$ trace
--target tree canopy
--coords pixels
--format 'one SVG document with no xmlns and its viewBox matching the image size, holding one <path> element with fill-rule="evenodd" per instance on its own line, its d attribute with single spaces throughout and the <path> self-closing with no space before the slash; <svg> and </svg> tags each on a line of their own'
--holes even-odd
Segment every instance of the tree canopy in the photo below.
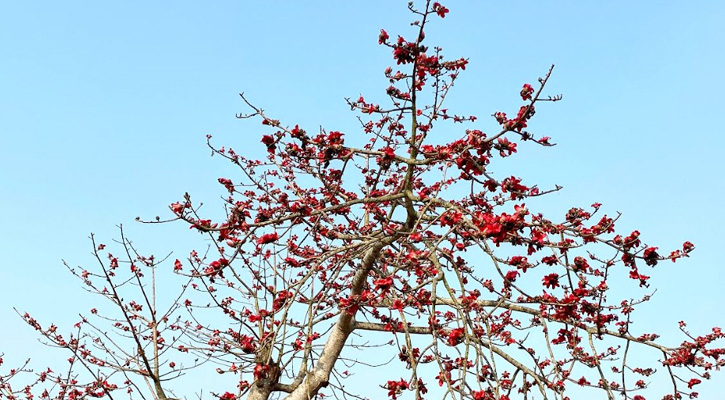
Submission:
<svg viewBox="0 0 725 400">
<path fill-rule="evenodd" d="M 561 190 L 526 181 L 499 160 L 523 156 L 528 146 L 555 146 L 554 139 L 530 131 L 529 124 L 535 114 L 563 97 L 548 90 L 554 66 L 515 93 L 522 101 L 517 111 L 494 111 L 490 119 L 460 113 L 446 107 L 446 99 L 469 62 L 466 58 L 448 58 L 426 38 L 426 26 L 445 18 L 450 9 L 435 1 L 409 5 L 417 33 L 411 37 L 393 36 L 381 29 L 377 43 L 393 52 L 393 64 L 383 71 L 388 83 L 383 102 L 366 95 L 346 99 L 359 122 L 359 132 L 317 131 L 274 118 L 241 93 L 247 111 L 236 117 L 261 123 L 267 132 L 259 139 L 268 156 L 258 161 L 233 148 L 216 146 L 207 136 L 210 151 L 238 167 L 236 176 L 218 178 L 224 192 L 224 219 L 209 217 L 189 193 L 170 205 L 171 219 L 146 222 L 183 224 L 207 237 L 206 246 L 178 259 L 143 255 L 125 235 L 112 247 L 93 240 L 96 268 L 68 268 L 92 292 L 108 301 L 84 312 L 70 336 L 24 313 L 23 317 L 49 344 L 68 350 L 66 369 L 31 370 L 28 364 L 0 372 L 0 399 L 119 397 L 164 399 L 193 397 L 174 386 L 183 376 L 233 375 L 233 387 L 205 389 L 209 395 L 222 399 L 401 398 L 440 398 L 486 400 L 574 398 L 575 393 L 598 393 L 599 398 L 648 399 L 649 382 L 662 375 L 669 386 L 663 399 L 696 397 L 696 386 L 725 364 L 725 350 L 712 343 L 724 337 L 720 329 L 694 334 L 680 321 L 683 343 L 663 344 L 658 334 L 633 326 L 639 305 L 651 299 L 650 277 L 659 263 L 680 261 L 695 249 L 690 241 L 667 251 L 646 243 L 638 231 L 617 232 L 618 214 L 607 214 L 601 204 L 571 207 L 564 216 L 548 216 L 529 208 L 536 198 Z M 162 276 L 173 272 L 183 281 L 172 299 L 157 298 Z M 363 392 L 347 383 L 363 377 Z M 643 350 L 649 359 L 629 355 Z"/>
</svg>

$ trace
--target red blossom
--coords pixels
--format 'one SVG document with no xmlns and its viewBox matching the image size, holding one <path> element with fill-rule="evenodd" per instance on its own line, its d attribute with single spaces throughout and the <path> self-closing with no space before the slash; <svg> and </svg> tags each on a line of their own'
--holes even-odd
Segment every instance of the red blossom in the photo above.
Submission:
<svg viewBox="0 0 725 400">
<path fill-rule="evenodd" d="M 543 281 L 544 286 L 553 289 L 559 286 L 559 276 L 556 272 L 551 274 L 547 275 L 542 279 Z"/>
<path fill-rule="evenodd" d="M 388 390 L 388 395 L 391 399 L 395 400 L 401 394 L 403 390 L 409 389 L 409 384 L 405 380 L 401 379 L 399 381 L 395 381 L 391 380 L 388 381 L 386 387 Z"/>
<path fill-rule="evenodd" d="M 257 239 L 257 244 L 260 245 L 274 242 L 278 240 L 279 239 L 278 235 L 275 231 L 274 233 L 270 233 L 262 235 L 262 236 Z"/>
<path fill-rule="evenodd" d="M 270 135 L 264 135 L 261 140 L 262 143 L 265 144 L 269 153 L 273 153 L 276 149 L 275 141 L 273 137 Z"/>
<path fill-rule="evenodd" d="M 449 332 L 447 342 L 450 346 L 454 346 L 462 342 L 464 338 L 465 332 L 465 328 L 457 328 L 453 329 Z"/>
<path fill-rule="evenodd" d="M 378 40 L 378 43 L 381 44 L 386 43 L 389 38 L 389 36 L 387 32 L 381 28 Z"/>
<path fill-rule="evenodd" d="M 225 392 L 223 395 L 219 396 L 219 399 L 222 400 L 234 400 L 236 399 L 236 395 L 233 395 L 235 394 L 229 392 Z"/>
<path fill-rule="evenodd" d="M 380 291 L 384 293 L 388 291 L 393 285 L 393 278 L 390 276 L 387 277 L 378 279 L 373 282 L 375 289 Z"/>
<path fill-rule="evenodd" d="M 658 253 L 657 252 L 658 247 L 650 247 L 646 249 L 645 250 L 643 256 L 647 265 L 654 266 L 657 264 L 660 257 Z"/>
<path fill-rule="evenodd" d="M 437 13 L 441 18 L 445 18 L 445 16 L 449 11 L 449 9 L 443 6 L 439 3 L 438 2 L 434 2 L 432 7 L 433 11 Z"/>
<path fill-rule="evenodd" d="M 528 84 L 524 84 L 520 94 L 523 100 L 531 100 L 532 98 L 532 93 L 533 95 L 534 91 L 533 87 L 530 84 L 526 83 Z"/>
</svg>

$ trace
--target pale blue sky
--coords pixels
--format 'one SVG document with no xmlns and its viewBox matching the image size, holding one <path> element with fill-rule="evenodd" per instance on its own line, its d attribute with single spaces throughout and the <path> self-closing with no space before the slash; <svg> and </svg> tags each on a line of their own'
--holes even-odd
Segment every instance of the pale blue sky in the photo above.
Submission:
<svg viewBox="0 0 725 400">
<path fill-rule="evenodd" d="M 376 45 L 380 27 L 392 34 L 409 32 L 406 0 L 354 2 L 146 1 L 103 2 L 5 1 L 0 4 L 0 207 L 4 212 L 0 242 L 0 350 L 19 360 L 32 350 L 19 350 L 34 340 L 31 332 L 13 313 L 11 307 L 32 311 L 45 321 L 75 321 L 74 305 L 85 311 L 79 285 L 62 268 L 61 257 L 74 265 L 90 263 L 88 234 L 93 231 L 106 243 L 116 235 L 115 225 L 122 222 L 139 246 L 152 252 L 184 254 L 200 240 L 183 225 L 139 226 L 134 217 L 168 216 L 166 206 L 187 192 L 216 210 L 223 192 L 215 178 L 234 175 L 224 161 L 210 158 L 204 143 L 206 133 L 214 134 L 215 142 L 262 155 L 259 126 L 234 119 L 234 113 L 245 111 L 236 93 L 244 91 L 251 100 L 288 124 L 328 128 L 356 134 L 357 122 L 342 99 L 361 95 L 381 98 L 387 85 L 381 71 L 392 62 L 387 49 Z M 498 110 L 515 111 L 520 84 L 534 81 L 553 63 L 557 65 L 548 91 L 565 95 L 562 102 L 540 107 L 531 126 L 535 132 L 552 137 L 557 147 L 546 149 L 519 146 L 522 154 L 499 171 L 503 175 L 517 174 L 545 185 L 561 184 L 565 188 L 541 205 L 559 214 L 571 206 L 602 202 L 607 213 L 624 212 L 621 227 L 640 229 L 647 241 L 668 250 L 689 239 L 698 247 L 691 260 L 658 266 L 651 283 L 660 290 L 639 317 L 660 333 L 674 332 L 678 319 L 687 318 L 693 331 L 705 333 L 712 325 L 725 325 L 725 275 L 721 263 L 725 161 L 721 103 L 725 34 L 725 3 L 716 0 L 687 2 L 633 1 L 586 2 L 582 1 L 458 1 L 446 3 L 452 13 L 430 27 L 427 39 L 442 46 L 449 58 L 468 57 L 471 62 L 451 95 L 449 106 L 465 114 L 477 114 L 483 131 L 495 129 L 490 114 Z M 725 384 L 710 383 L 709 387 L 725 390 Z"/>
</svg>

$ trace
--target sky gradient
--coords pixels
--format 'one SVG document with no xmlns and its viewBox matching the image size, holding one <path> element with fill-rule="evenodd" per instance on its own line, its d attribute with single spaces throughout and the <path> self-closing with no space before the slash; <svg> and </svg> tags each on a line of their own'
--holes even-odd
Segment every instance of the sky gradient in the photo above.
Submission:
<svg viewBox="0 0 725 400">
<path fill-rule="evenodd" d="M 327 2 L 153 2 L 40 1 L 0 3 L 0 207 L 4 212 L 0 241 L 0 348 L 9 360 L 46 352 L 11 307 L 31 311 L 42 321 L 70 324 L 88 304 L 78 283 L 64 269 L 61 258 L 76 266 L 92 263 L 88 234 L 94 231 L 101 242 L 111 242 L 120 223 L 141 248 L 160 255 L 173 251 L 179 259 L 201 240 L 183 225 L 147 226 L 134 222 L 134 217 L 170 216 L 167 205 L 182 198 L 185 191 L 207 204 L 207 210 L 219 210 L 224 190 L 215 180 L 235 173 L 223 160 L 210 158 L 204 136 L 212 133 L 216 144 L 263 156 L 260 126 L 233 117 L 244 109 L 239 92 L 286 124 L 359 133 L 357 121 L 344 102 L 344 97 L 384 98 L 384 68 L 392 63 L 388 49 L 377 45 L 378 29 L 385 28 L 392 36 L 411 33 L 405 1 Z M 494 130 L 493 111 L 515 112 L 519 87 L 544 74 L 551 64 L 556 64 L 547 92 L 564 94 L 564 101 L 539 107 L 530 127 L 541 136 L 551 136 L 557 147 L 543 149 L 520 144 L 520 155 L 500 167 L 500 176 L 517 174 L 544 187 L 560 184 L 565 188 L 540 204 L 554 215 L 562 215 L 569 207 L 601 202 L 609 215 L 622 211 L 621 230 L 639 229 L 646 241 L 668 251 L 688 239 L 698 246 L 691 259 L 658 265 L 651 282 L 659 290 L 651 303 L 640 310 L 641 325 L 679 343 L 675 323 L 684 317 L 695 333 L 706 333 L 710 327 L 725 325 L 725 275 L 721 263 L 725 159 L 725 138 L 719 119 L 722 88 L 725 5 L 722 1 L 668 2 L 629 2 L 535 1 L 471 2 L 446 2 L 451 14 L 431 25 L 426 39 L 443 47 L 448 58 L 468 57 L 470 63 L 450 95 L 448 107 L 480 118 L 475 127 L 484 131 Z M 717 377 L 701 387 L 701 400 L 720 399 L 706 393 L 725 392 L 725 379 Z"/>
</svg>

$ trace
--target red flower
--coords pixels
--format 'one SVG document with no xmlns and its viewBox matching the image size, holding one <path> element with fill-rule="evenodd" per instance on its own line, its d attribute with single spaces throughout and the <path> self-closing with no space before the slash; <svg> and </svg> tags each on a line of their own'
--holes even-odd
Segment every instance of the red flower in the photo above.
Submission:
<svg viewBox="0 0 725 400">
<path fill-rule="evenodd" d="M 514 270 L 513 270 L 506 272 L 505 279 L 508 281 L 515 281 L 518 276 L 520 275 L 518 271 Z"/>
<path fill-rule="evenodd" d="M 532 267 L 531 266 L 528 262 L 527 258 L 522 256 L 514 256 L 509 258 L 508 263 L 509 265 L 514 266 L 515 266 L 519 269 L 523 270 L 523 272 L 526 272 L 528 268 Z"/>
<path fill-rule="evenodd" d="M 245 335 L 242 335 L 239 341 L 240 344 L 244 353 L 249 354 L 253 353 L 256 349 L 256 345 L 253 337 Z"/>
<path fill-rule="evenodd" d="M 386 292 L 392 287 L 393 283 L 393 277 L 389 276 L 385 278 L 376 279 L 378 280 L 373 281 L 376 290 L 381 290 L 382 292 Z"/>
<path fill-rule="evenodd" d="M 520 94 L 523 100 L 528 100 L 532 99 L 532 95 L 534 91 L 533 87 L 529 84 L 524 84 Z"/>
<path fill-rule="evenodd" d="M 401 379 L 398 381 L 393 381 L 391 380 L 387 382 L 386 388 L 389 390 L 388 395 L 390 397 L 393 399 L 397 399 L 397 396 L 401 395 L 402 390 L 405 390 L 409 388 L 409 384 L 405 380 Z"/>
<path fill-rule="evenodd" d="M 226 392 L 222 395 L 218 397 L 222 400 L 232 400 L 236 399 L 236 397 L 233 393 L 227 392 Z"/>
<path fill-rule="evenodd" d="M 650 247 L 646 249 L 645 250 L 643 256 L 645 261 L 647 265 L 651 266 L 655 266 L 658 262 L 659 257 L 660 257 L 656 250 L 659 248 L 655 247 Z"/>
<path fill-rule="evenodd" d="M 579 256 L 575 257 L 574 262 L 572 266 L 572 270 L 575 272 L 587 272 L 589 269 L 589 265 L 586 259 L 582 257 Z"/>
<path fill-rule="evenodd" d="M 432 8 L 441 18 L 445 18 L 445 16 L 449 11 L 449 9 L 448 9 L 437 2 L 435 2 Z"/>
<path fill-rule="evenodd" d="M 551 273 L 553 274 L 546 275 L 542 280 L 545 287 L 549 287 L 553 289 L 559 286 L 559 275 L 555 273 Z"/>
<path fill-rule="evenodd" d="M 448 336 L 448 338 L 447 343 L 452 346 L 454 346 L 458 344 L 463 340 L 464 332 L 464 328 L 454 328 L 456 329 L 452 329 Z"/>
<path fill-rule="evenodd" d="M 380 31 L 379 38 L 378 37 L 379 44 L 381 44 L 386 43 L 389 38 L 389 36 L 385 30 L 381 29 Z"/>
<path fill-rule="evenodd" d="M 218 178 L 218 182 L 223 185 L 224 185 L 227 190 L 231 193 L 234 191 L 234 187 L 233 183 L 230 179 L 226 178 Z"/>
<path fill-rule="evenodd" d="M 481 390 L 481 391 L 472 392 L 471 394 L 472 394 L 474 400 L 487 400 L 487 398 L 490 399 L 489 393 L 485 391 Z"/>
<path fill-rule="evenodd" d="M 510 142 L 507 138 L 503 137 L 498 139 L 494 147 L 498 150 L 501 157 L 506 157 L 511 155 L 517 152 L 516 148 L 518 144 Z"/>
<path fill-rule="evenodd" d="M 294 297 L 293 293 L 289 291 L 285 290 L 279 292 L 273 302 L 273 311 L 277 311 L 283 307 L 287 302 L 287 300 L 293 297 Z"/>
<path fill-rule="evenodd" d="M 260 245 L 269 243 L 277 241 L 279 239 L 278 235 L 275 231 L 274 233 L 265 234 L 258 238 L 257 240 L 257 244 Z"/>
<path fill-rule="evenodd" d="M 175 214 L 180 215 L 181 215 L 185 208 L 189 208 L 191 206 L 187 203 L 183 204 L 177 202 L 171 204 L 170 207 Z"/>
<path fill-rule="evenodd" d="M 270 368 L 269 365 L 257 363 L 254 368 L 253 375 L 256 379 L 262 379 L 267 377 Z"/>
<path fill-rule="evenodd" d="M 262 138 L 261 142 L 267 146 L 267 148 L 268 152 L 272 153 L 274 152 L 276 148 L 274 138 L 270 135 L 264 135 Z"/>
</svg>

